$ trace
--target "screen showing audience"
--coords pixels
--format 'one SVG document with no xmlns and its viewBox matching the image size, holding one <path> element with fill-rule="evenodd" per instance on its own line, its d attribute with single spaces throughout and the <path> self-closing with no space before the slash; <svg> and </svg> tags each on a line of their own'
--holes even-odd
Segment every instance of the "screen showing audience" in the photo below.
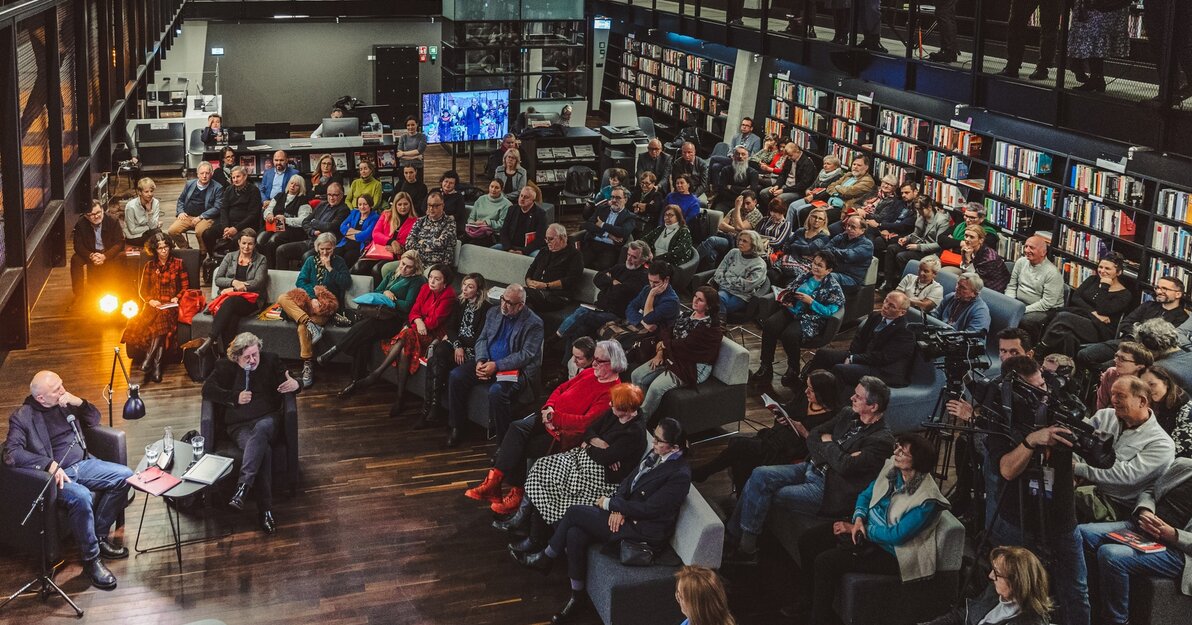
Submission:
<svg viewBox="0 0 1192 625">
<path fill-rule="evenodd" d="M 427 93 L 422 95 L 422 127 L 429 143 L 449 143 L 490 140 L 499 140 L 508 132 L 509 90 L 484 90 L 441 93 Z"/>
</svg>

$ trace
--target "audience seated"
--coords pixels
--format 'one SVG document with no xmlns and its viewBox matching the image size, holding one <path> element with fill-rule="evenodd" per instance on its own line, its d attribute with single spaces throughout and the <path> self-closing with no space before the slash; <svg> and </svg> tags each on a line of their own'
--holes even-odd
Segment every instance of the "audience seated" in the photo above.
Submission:
<svg viewBox="0 0 1192 625">
<path fill-rule="evenodd" d="M 1064 304 L 1065 288 L 1062 274 L 1046 256 L 1048 240 L 1036 235 L 1027 238 L 1023 245 L 1022 256 L 1015 261 L 1005 293 L 1009 297 L 1017 299 L 1027 306 L 1023 319 L 1019 323 L 1019 327 L 1026 329 L 1036 340 L 1042 336 L 1043 329 L 1055 314 Z"/>
<path fill-rule="evenodd" d="M 494 174 L 503 164 L 503 159 L 505 152 L 511 149 L 517 149 L 520 143 L 515 134 L 511 132 L 505 135 L 498 147 L 489 154 L 484 171 L 486 175 Z"/>
<path fill-rule="evenodd" d="M 759 172 L 759 182 L 765 187 L 771 186 L 775 180 L 775 175 L 779 172 L 786 157 L 785 146 L 790 141 L 771 132 L 762 137 L 762 147 L 749 157 L 748 166 Z"/>
<path fill-rule="evenodd" d="M 895 440 L 883 417 L 889 401 L 889 388 L 877 377 L 863 376 L 855 386 L 849 404 L 834 417 L 808 432 L 806 439 L 808 458 L 795 464 L 766 466 L 755 469 L 746 484 L 726 526 L 726 545 L 729 549 L 727 561 L 735 563 L 755 563 L 758 555 L 757 541 L 771 506 L 777 506 L 784 512 L 831 519 L 844 516 L 854 509 L 858 497 L 875 478 L 895 447 Z"/>
<path fill-rule="evenodd" d="M 657 185 L 664 194 L 671 189 L 668 181 L 672 167 L 672 157 L 663 151 L 662 142 L 656 137 L 649 140 L 646 151 L 639 155 L 637 159 L 635 170 L 640 179 L 641 174 L 648 171 L 654 174 Z"/>
<path fill-rule="evenodd" d="M 1135 327 L 1136 339 L 1152 352 L 1156 363 L 1182 353 L 1180 346 L 1181 335 L 1178 328 L 1162 318 L 1151 318 L 1139 322 Z M 1183 325 L 1188 325 L 1188 321 Z"/>
<path fill-rule="evenodd" d="M 810 270 L 811 263 L 816 253 L 826 248 L 831 237 L 829 232 L 826 209 L 816 206 L 808 213 L 801 228 L 794 231 L 788 238 L 782 255 L 775 263 L 774 277 L 779 281 L 784 283 Z"/>
<path fill-rule="evenodd" d="M 221 151 L 221 160 L 214 170 L 212 179 L 219 183 L 225 189 L 231 185 L 231 170 L 238 164 L 238 157 L 234 149 L 230 146 L 225 146 Z"/>
<path fill-rule="evenodd" d="M 540 410 L 511 423 L 494 457 L 494 465 L 481 484 L 466 491 L 465 495 L 474 500 L 490 502 L 492 511 L 502 515 L 514 514 L 521 506 L 525 492 L 527 468 L 529 461 L 548 455 L 554 449 L 565 453 L 584 442 L 584 434 L 595 421 L 610 410 L 612 389 L 621 385 L 619 375 L 629 366 L 619 343 L 610 340 L 597 343 L 592 367 L 556 387 Z M 547 522 L 554 524 L 559 520 L 566 507 L 557 514 Z M 503 486 L 506 482 L 512 488 L 503 495 Z M 582 503 L 595 501 L 594 495 Z"/>
<path fill-rule="evenodd" d="M 381 215 L 374 200 L 375 196 L 365 193 L 357 196 L 355 202 L 355 207 L 340 225 L 340 232 L 342 236 L 336 245 L 336 254 L 344 259 L 350 268 L 361 257 L 364 246 L 372 243 L 373 231 Z"/>
<path fill-rule="evenodd" d="M 81 298 L 88 288 L 89 281 L 93 290 L 118 278 L 119 268 L 119 259 L 124 250 L 124 240 L 119 223 L 106 212 L 101 202 L 92 199 L 90 209 L 78 218 L 72 232 L 72 244 L 74 252 L 70 261 L 70 273 L 73 298 L 71 307 Z"/>
<path fill-rule="evenodd" d="M 662 224 L 647 230 L 640 240 L 651 247 L 654 251 L 654 259 L 666 261 L 674 266 L 683 265 L 691 261 L 695 254 L 692 241 L 692 233 L 686 222 L 681 207 L 669 203 L 662 211 Z"/>
<path fill-rule="evenodd" d="M 679 206 L 683 214 L 685 222 L 692 231 L 694 241 L 700 241 L 711 233 L 700 232 L 695 225 L 701 213 L 701 209 L 698 197 L 692 190 L 694 186 L 690 175 L 683 174 L 674 178 L 672 182 L 672 192 L 668 194 L 665 200 L 666 204 Z"/>
<path fill-rule="evenodd" d="M 344 176 L 337 171 L 334 158 L 329 154 L 323 154 L 319 159 L 309 181 L 312 196 L 321 201 L 326 200 L 327 190 L 332 183 L 336 183 L 342 188 L 345 183 Z"/>
<path fill-rule="evenodd" d="M 894 213 L 888 217 L 892 219 L 900 216 L 908 221 L 906 229 L 907 234 L 913 227 L 913 214 L 906 207 L 900 196 L 897 177 L 890 175 L 886 175 L 879 182 L 876 190 L 865 197 L 855 206 L 843 210 L 841 214 L 841 220 L 831 224 L 830 229 L 834 236 L 843 231 L 843 219 L 854 214 L 861 216 L 866 229 L 866 235 L 877 244 L 879 218 L 886 217 L 888 213 Z"/>
<path fill-rule="evenodd" d="M 970 226 L 979 226 L 987 233 L 985 245 L 996 250 L 998 241 L 997 228 L 991 224 L 985 221 L 987 212 L 984 205 L 976 202 L 968 202 L 962 206 L 963 221 L 957 223 L 950 233 L 944 231 L 936 240 L 941 258 L 946 260 L 945 265 L 947 267 L 957 267 L 963 259 L 961 257 L 961 245 L 965 239 L 966 229 Z M 950 252 L 949 257 L 953 260 L 947 260 L 942 252 Z"/>
<path fill-rule="evenodd" d="M 804 198 L 791 204 L 788 210 L 788 218 L 803 218 L 814 202 L 825 202 L 828 209 L 830 223 L 839 220 L 844 210 L 856 207 L 873 191 L 875 183 L 869 172 L 869 159 L 862 155 L 857 155 L 852 161 L 848 172 L 834 179 L 820 192 L 817 187 L 810 190 Z"/>
<path fill-rule="evenodd" d="M 625 242 L 631 239 L 637 227 L 638 221 L 634 210 L 626 210 L 628 191 L 620 186 L 612 190 L 608 201 L 596 209 L 590 218 L 579 226 L 583 234 L 579 244 L 582 255 L 583 266 L 597 270 L 614 265 Z"/>
<path fill-rule="evenodd" d="M 1106 341 L 1114 335 L 1121 318 L 1133 301 L 1133 294 L 1121 281 L 1125 260 L 1120 253 L 1112 252 L 1100 259 L 1095 275 L 1088 278 L 1071 294 L 1068 305 L 1059 310 L 1044 332 L 1037 351 L 1043 355 L 1058 353 L 1074 356 L 1080 344 Z"/>
<path fill-rule="evenodd" d="M 300 228 L 313 212 L 305 188 L 305 182 L 302 176 L 291 176 L 284 191 L 273 198 L 266 204 L 263 214 L 263 224 L 266 228 L 258 235 L 257 248 L 266 257 L 270 267 L 277 267 L 275 254 L 278 246 L 305 238 L 305 232 Z"/>
<path fill-rule="evenodd" d="M 736 198 L 744 191 L 749 190 L 756 194 L 759 190 L 758 177 L 758 172 L 748 166 L 749 151 L 744 145 L 737 145 L 731 151 L 731 161 L 719 169 L 712 186 L 715 197 L 712 207 L 717 210 L 723 210 L 734 205 Z"/>
<path fill-rule="evenodd" d="M 823 348 L 817 350 L 809 365 L 811 369 L 828 369 L 846 385 L 852 385 L 863 376 L 877 376 L 890 386 L 898 386 L 907 384 L 908 369 L 914 355 L 914 337 L 907 325 L 905 315 L 909 305 L 909 299 L 905 294 L 895 291 L 886 296 L 879 311 L 872 312 L 860 326 L 847 350 Z"/>
<path fill-rule="evenodd" d="M 191 246 L 184 233 L 193 229 L 196 236 L 201 243 L 204 233 L 212 226 L 220 211 L 223 197 L 223 186 L 212 179 L 214 169 L 211 164 L 205 161 L 200 163 L 196 169 L 196 178 L 187 182 L 177 200 L 175 221 L 165 230 L 177 247 L 187 249 Z"/>
<path fill-rule="evenodd" d="M 760 235 L 755 230 L 742 230 L 736 237 L 736 247 L 728 251 L 713 274 L 709 284 L 717 289 L 720 302 L 720 308 L 726 316 L 732 313 L 744 311 L 752 299 L 765 295 L 769 289 L 769 283 L 765 258 L 766 251 L 763 246 Z"/>
<path fill-rule="evenodd" d="M 137 196 L 130 199 L 124 206 L 123 231 L 125 244 L 138 247 L 142 246 L 149 235 L 162 229 L 162 222 L 159 200 L 154 197 L 156 185 L 152 178 L 144 177 L 137 182 Z"/>
<path fill-rule="evenodd" d="M 800 210 L 807 206 L 820 206 L 827 208 L 826 195 L 822 198 L 818 197 L 825 193 L 827 188 L 841 178 L 845 174 L 840 158 L 833 153 L 823 156 L 821 168 L 804 192 L 793 198 L 789 205 L 787 219 L 793 221 L 804 220 L 806 216 L 805 211 Z M 822 204 L 812 204 L 818 199 Z"/>
<path fill-rule="evenodd" d="M 1192 400 L 1187 392 L 1181 388 L 1171 370 L 1165 365 L 1156 365 L 1147 368 L 1140 377 L 1147 386 L 1150 405 L 1156 420 L 1165 432 L 1174 440 L 1176 457 L 1192 457 Z"/>
<path fill-rule="evenodd" d="M 1102 371 L 1096 390 L 1096 409 L 1100 410 L 1111 406 L 1110 392 L 1113 384 L 1120 376 L 1129 375 L 1141 377 L 1148 367 L 1154 364 L 1154 358 L 1150 350 L 1140 343 L 1132 341 L 1121 341 L 1117 347 L 1117 351 L 1111 361 L 1113 365 Z"/>
<path fill-rule="evenodd" d="M 662 420 L 653 430 L 654 439 L 650 450 L 610 496 L 598 498 L 593 505 L 578 505 L 568 508 L 543 551 L 527 553 L 513 552 L 515 559 L 525 567 L 548 572 L 556 559 L 566 555 L 568 575 L 572 592 L 568 602 L 551 620 L 557 624 L 572 619 L 586 604 L 585 584 L 589 546 L 621 539 L 645 544 L 657 552 L 664 549 L 674 531 L 679 512 L 690 488 L 690 469 L 684 455 L 687 448 L 686 434 L 678 421 L 668 418 Z"/>
<path fill-rule="evenodd" d="M 237 335 L 227 348 L 227 358 L 218 361 L 213 372 L 204 382 L 202 393 L 204 399 L 224 407 L 224 420 L 229 436 L 243 452 L 236 490 L 228 504 L 231 508 L 242 510 L 249 490 L 255 493 L 260 525 L 265 534 L 273 534 L 276 530 L 276 522 L 272 514 L 272 442 L 281 426 L 284 394 L 298 392 L 300 385 L 282 365 L 279 357 L 263 350 L 262 341 L 248 332 Z"/>
<path fill-rule="evenodd" d="M 661 224 L 661 215 L 665 200 L 663 193 L 657 184 L 658 177 L 652 172 L 647 171 L 638 173 L 638 184 L 633 190 L 628 199 L 628 204 L 636 218 L 636 228 L 634 234 L 638 235 Z"/>
<path fill-rule="evenodd" d="M 297 332 L 303 364 L 301 380 L 305 388 L 313 385 L 313 371 L 314 345 L 322 335 L 322 327 L 332 320 L 340 307 L 346 304 L 344 300 L 347 289 L 351 286 L 351 278 L 347 263 L 341 256 L 334 254 L 336 238 L 330 233 L 322 233 L 315 241 L 315 254 L 305 260 L 296 282 L 296 289 L 280 296 L 278 302 L 285 314 L 297 324 Z"/>
<path fill-rule="evenodd" d="M 627 181 L 629 177 L 628 173 L 625 169 L 618 167 L 608 168 L 606 172 L 607 182 L 599 190 L 595 196 L 596 207 L 599 207 L 602 202 L 607 202 L 611 196 L 612 190 L 623 186 L 623 182 Z M 588 215 L 583 215 L 586 220 Z"/>
<path fill-rule="evenodd" d="M 673 267 L 664 261 L 654 261 L 648 267 L 647 276 L 648 282 L 629 303 L 626 309 L 626 321 L 653 333 L 673 322 L 680 314 L 680 307 L 677 293 L 672 283 L 674 272 Z"/>
<path fill-rule="evenodd" d="M 226 254 L 213 274 L 212 282 L 218 295 L 207 307 L 213 318 L 209 333 L 195 349 L 196 354 L 203 355 L 218 340 L 222 346 L 228 346 L 236 335 L 240 320 L 245 317 L 256 314 L 267 303 L 264 299 L 269 279 L 267 262 L 264 256 L 255 250 L 257 232 L 247 227 L 235 237 L 239 251 Z"/>
<path fill-rule="evenodd" d="M 947 228 L 951 225 L 950 216 L 932 200 L 925 196 L 919 196 L 909 203 L 911 207 L 917 215 L 913 232 L 904 237 L 900 237 L 886 247 L 886 257 L 884 265 L 885 285 L 880 289 L 886 291 L 893 290 L 896 281 L 910 260 L 921 259 L 926 256 L 936 254 L 941 248 L 937 240 L 946 234 Z"/>
<path fill-rule="evenodd" d="M 407 251 L 414 250 L 422 263 L 453 265 L 458 231 L 455 227 L 455 223 L 445 211 L 445 197 L 441 192 L 433 191 L 428 194 L 426 202 L 426 213 L 414 223 L 407 238 L 405 247 Z M 387 271 L 389 263 L 383 267 L 382 272 Z"/>
<path fill-rule="evenodd" d="M 143 252 L 146 260 L 140 275 L 138 294 L 142 302 L 138 314 L 127 322 L 121 341 L 127 346 L 127 353 L 134 362 L 140 359 L 145 382 L 161 382 L 165 354 L 176 355 L 177 346 L 178 307 L 168 305 L 178 303 L 184 291 L 190 288 L 189 278 L 181 260 L 173 255 L 173 244 L 165 233 L 157 232 L 147 238 Z"/>
<path fill-rule="evenodd" d="M 412 166 L 408 165 L 402 168 L 402 177 L 396 186 L 394 192 L 399 193 L 404 192 L 410 196 L 413 206 L 415 214 L 424 212 L 426 199 L 428 194 L 428 189 L 426 184 L 421 180 L 422 170 Z"/>
<path fill-rule="evenodd" d="M 509 208 L 500 233 L 499 242 L 491 247 L 494 249 L 532 256 L 538 254 L 545 244 L 546 218 L 545 211 L 535 202 L 536 192 L 531 186 L 522 187 L 518 196 L 516 205 Z"/>
<path fill-rule="evenodd" d="M 824 250 L 834 255 L 837 262 L 837 278 L 845 292 L 851 294 L 857 292 L 865 282 L 873 257 L 873 243 L 865 234 L 865 226 L 860 216 L 854 215 L 846 219 L 843 232 L 831 238 Z"/>
<path fill-rule="evenodd" d="M 745 190 L 737 196 L 732 207 L 719 222 L 716 233 L 705 233 L 706 237 L 695 249 L 700 259 L 699 269 L 704 270 L 717 266 L 730 249 L 734 248 L 740 233 L 747 230 L 756 230 L 764 217 L 758 207 L 756 195 L 751 191 Z"/>
<path fill-rule="evenodd" d="M 709 182 L 707 161 L 696 156 L 696 146 L 690 142 L 685 142 L 680 149 L 679 158 L 674 160 L 669 177 L 671 188 L 677 191 L 680 189 L 674 183 L 679 176 L 685 175 L 689 176 L 689 192 L 697 198 L 708 190 L 707 186 Z M 676 203 L 668 198 L 668 203 Z"/>
<path fill-rule="evenodd" d="M 799 540 L 803 584 L 811 601 L 811 623 L 827 623 L 833 621 L 835 592 L 846 573 L 897 574 L 904 584 L 933 576 L 936 572 L 936 531 L 941 512 L 948 509 L 949 505 L 932 473 L 937 460 L 936 446 L 921 435 L 904 433 L 896 436 L 894 452 L 877 473 L 873 481 L 858 495 L 848 520 L 837 520 L 807 530 Z"/>
<path fill-rule="evenodd" d="M 888 248 L 897 242 L 900 237 L 908 235 L 915 229 L 916 213 L 913 207 L 914 201 L 918 196 L 917 184 L 907 181 L 898 186 L 898 199 L 877 203 L 865 218 L 864 222 L 867 228 L 866 233 L 874 242 L 874 253 L 881 263 L 886 259 Z"/>
<path fill-rule="evenodd" d="M 403 253 L 410 233 L 415 225 L 418 218 L 414 211 L 412 198 L 405 192 L 399 191 L 394 197 L 392 202 L 385 210 L 381 211 L 371 234 L 371 240 L 365 244 L 359 258 L 351 268 L 351 273 L 358 275 L 372 275 L 379 282 L 381 268 L 383 264 L 393 261 Z"/>
<path fill-rule="evenodd" d="M 786 220 L 786 206 L 776 197 L 767 204 L 767 216 L 757 225 L 756 229 L 761 237 L 767 250 L 780 251 L 784 248 L 791 234 L 791 222 Z"/>
<path fill-rule="evenodd" d="M 652 260 L 650 246 L 643 241 L 631 241 L 626 247 L 625 260 L 597 273 L 593 278 L 593 282 L 598 291 L 593 307 L 579 306 L 566 317 L 555 333 L 562 341 L 565 351 L 569 356 L 572 342 L 581 337 L 594 336 L 601 326 L 610 321 L 627 318 L 629 305 L 640 293 L 647 292 L 643 302 L 648 296 L 647 264 Z M 656 272 L 659 282 L 669 282 Z M 653 270 L 658 266 L 657 262 L 649 267 Z M 668 266 L 663 260 L 662 266 Z"/>
<path fill-rule="evenodd" d="M 490 246 L 494 243 L 512 203 L 504 194 L 501 181 L 495 179 L 489 182 L 487 194 L 481 196 L 474 202 L 468 219 L 463 242 L 486 246 Z"/>
<path fill-rule="evenodd" d="M 294 176 L 299 174 L 298 170 L 290 164 L 286 153 L 282 150 L 278 150 L 273 155 L 271 168 L 266 169 L 262 177 L 259 190 L 261 207 L 266 207 L 272 199 L 287 191 L 289 180 Z M 379 191 L 373 197 L 380 198 Z"/>
<path fill-rule="evenodd" d="M 472 388 L 478 385 L 488 385 L 487 396 L 490 419 L 499 444 L 513 419 L 513 404 L 524 391 L 530 394 L 538 382 L 542 358 L 543 336 L 543 322 L 526 304 L 525 288 L 516 283 L 508 286 L 500 299 L 500 306 L 489 309 L 482 331 L 475 344 L 475 359 L 464 360 L 449 374 L 448 389 L 449 406 L 447 447 L 457 447 L 460 441 L 461 428 L 467 419 L 467 410 Z M 515 371 L 516 379 L 512 381 L 496 381 L 497 372 Z"/>
<path fill-rule="evenodd" d="M 992 248 L 987 245 L 988 239 L 983 228 L 976 226 L 966 226 L 965 239 L 961 244 L 959 252 L 961 256 L 961 261 L 959 267 L 949 267 L 944 270 L 959 274 L 969 272 L 974 272 L 980 275 L 990 289 L 999 292 L 1003 292 L 1010 281 L 1010 272 L 1006 268 L 1004 259 Z"/>
<path fill-rule="evenodd" d="M 719 471 L 729 469 L 735 492 L 743 492 L 746 482 L 757 467 L 797 462 L 808 456 L 807 440 L 808 432 L 838 414 L 843 400 L 840 394 L 838 381 L 829 371 L 817 370 L 809 373 L 803 394 L 797 393 L 784 408 L 772 403 L 766 406 L 775 416 L 773 427 L 761 428 L 754 437 L 737 436 L 730 438 L 727 446 L 712 460 L 693 469 L 693 482 L 702 483 Z"/>
<path fill-rule="evenodd" d="M 699 287 L 692 298 L 691 312 L 681 314 L 670 324 L 660 328 L 654 357 L 634 370 L 631 375 L 632 381 L 646 390 L 641 410 L 647 420 L 651 419 L 666 393 L 675 388 L 700 384 L 709 378 L 718 355 L 724 330 L 719 315 L 719 301 L 711 287 Z"/>
<path fill-rule="evenodd" d="M 567 360 L 567 372 L 566 379 L 570 379 L 576 376 L 580 372 L 592 366 L 592 361 L 596 344 L 596 340 L 588 335 L 577 339 L 572 343 L 570 356 Z"/>
<path fill-rule="evenodd" d="M 528 179 L 526 170 L 521 165 L 520 151 L 516 148 L 505 151 L 502 160 L 502 166 L 497 169 L 493 176 L 493 180 L 501 182 L 503 191 L 507 197 L 514 198 L 521 189 L 526 186 Z"/>
<path fill-rule="evenodd" d="M 907 296 L 911 306 L 917 309 L 924 315 L 933 311 L 943 301 L 944 293 L 943 286 L 935 279 L 940 269 L 940 264 L 938 256 L 930 255 L 920 259 L 917 273 L 905 275 L 894 290 L 901 292 Z"/>
<path fill-rule="evenodd" d="M 415 429 L 422 429 L 442 425 L 441 411 L 445 403 L 448 377 L 453 367 L 466 360 L 475 360 L 475 344 L 482 331 L 488 310 L 492 305 L 487 298 L 485 278 L 477 273 L 470 273 L 462 276 L 459 294 L 450 319 L 445 322 L 443 339 L 432 343 L 428 351 L 422 409 L 422 418 Z M 390 417 L 396 416 L 391 409 Z"/>
<path fill-rule="evenodd" d="M 525 274 L 525 283 L 526 305 L 539 314 L 564 308 L 570 304 L 583 278 L 584 263 L 580 251 L 568 244 L 566 228 L 559 223 L 549 224 L 546 230 L 546 244 L 534 258 Z"/>
<path fill-rule="evenodd" d="M 784 208 L 796 200 L 804 197 L 809 189 L 817 185 L 817 174 L 814 163 L 809 155 L 794 141 L 789 141 L 783 146 L 781 167 L 773 172 L 776 183 L 760 192 L 761 201 L 768 204 L 772 199 L 780 199 Z M 833 155 L 825 158 L 825 166 L 828 158 L 834 159 L 834 171 L 839 171 L 839 160 Z M 788 221 L 795 222 L 788 215 Z M 763 165 L 762 171 L 767 171 Z M 829 184 L 830 180 L 822 186 Z"/>
<path fill-rule="evenodd" d="M 1177 580 L 1177 586 L 1184 595 L 1192 593 L 1192 562 L 1192 547 L 1187 536 L 1192 532 L 1192 517 L 1187 503 L 1192 496 L 1192 459 L 1181 458 L 1176 460 L 1152 483 L 1138 493 L 1128 517 L 1115 522 L 1085 524 L 1077 527 L 1083 548 L 1091 555 L 1085 559 L 1091 566 L 1075 570 L 1082 583 L 1088 578 L 1096 581 L 1105 623 L 1130 623 L 1130 578 L 1143 575 Z M 1145 553 L 1111 539 L 1109 533 L 1128 531 L 1163 544 L 1167 549 L 1154 553 Z M 1088 576 L 1088 568 L 1092 568 L 1093 576 Z"/>
<path fill-rule="evenodd" d="M 231 170 L 231 184 L 224 188 L 221 208 L 214 224 L 203 233 L 203 242 L 208 253 L 225 252 L 232 248 L 238 234 L 248 228 L 258 232 L 261 228 L 262 214 L 259 190 L 256 185 L 250 182 L 246 170 L 239 165 Z M 337 230 L 340 222 L 335 222 L 334 226 Z"/>
<path fill-rule="evenodd" d="M 990 572 L 988 576 L 991 582 L 979 596 L 967 599 L 947 613 L 931 621 L 925 625 L 1046 625 L 1050 623 L 1049 614 L 1052 608 L 1047 573 L 1038 557 L 1029 550 L 1021 547 L 1004 546 L 994 548 L 990 555 Z"/>
<path fill-rule="evenodd" d="M 725 625 L 738 625 L 730 612 L 724 585 L 714 570 L 701 566 L 684 565 L 675 574 L 676 584 L 675 599 L 679 606 L 681 612 L 686 618 L 687 625 L 702 625 L 706 623 Z"/>
<path fill-rule="evenodd" d="M 835 257 L 828 252 L 822 251 L 817 253 L 809 271 L 797 277 L 775 296 L 779 306 L 762 324 L 761 366 L 751 377 L 751 382 L 769 383 L 773 375 L 772 365 L 777 345 L 780 340 L 787 355 L 787 369 L 782 380 L 787 386 L 795 386 L 800 370 L 800 347 L 803 341 L 821 336 L 829 319 L 844 307 L 845 296 L 835 276 Z"/>
<path fill-rule="evenodd" d="M 346 192 L 345 202 L 350 206 L 356 206 L 356 199 L 363 195 L 368 195 L 372 200 L 375 207 L 380 208 L 382 204 L 383 186 L 380 180 L 374 176 L 375 172 L 375 166 L 373 162 L 363 159 L 358 165 L 359 176 L 351 181 Z"/>
<path fill-rule="evenodd" d="M 944 297 L 940 306 L 931 312 L 931 317 L 944 323 L 958 331 L 988 334 L 990 327 L 991 317 L 988 304 L 979 296 L 984 287 L 983 279 L 977 274 L 972 272 L 964 272 L 958 278 L 955 290 Z"/>
<path fill-rule="evenodd" d="M 1117 346 L 1123 341 L 1134 340 L 1137 335 L 1136 325 L 1148 319 L 1160 318 L 1177 327 L 1189 319 L 1188 311 L 1184 306 L 1184 282 L 1172 276 L 1163 276 L 1156 281 L 1153 299 L 1146 301 L 1135 307 L 1122 318 L 1119 327 L 1118 338 L 1083 346 L 1076 354 L 1076 361 L 1079 368 L 1097 370 L 1104 367 L 1111 359 Z"/>
<path fill-rule="evenodd" d="M 338 182 L 332 182 L 327 187 L 326 200 L 319 204 L 301 226 L 301 230 L 305 236 L 302 240 L 281 244 L 275 249 L 276 264 L 274 268 L 285 270 L 290 270 L 313 250 L 313 242 L 320 234 L 331 233 L 337 241 L 341 238 L 340 226 L 348 217 L 351 210 L 343 201 L 343 188 Z M 213 231 L 220 232 L 214 227 L 206 232 L 210 235 Z M 228 197 L 227 191 L 225 191 L 225 202 Z"/>
</svg>

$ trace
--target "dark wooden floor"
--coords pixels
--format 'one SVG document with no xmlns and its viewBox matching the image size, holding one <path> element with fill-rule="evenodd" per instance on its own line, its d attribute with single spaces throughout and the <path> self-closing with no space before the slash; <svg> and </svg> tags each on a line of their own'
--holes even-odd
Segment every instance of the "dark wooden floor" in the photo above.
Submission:
<svg viewBox="0 0 1192 625">
<path fill-rule="evenodd" d="M 503 535 L 489 526 L 492 513 L 461 493 L 485 474 L 493 447 L 477 431 L 458 449 L 444 450 L 441 431 L 413 431 L 420 405 L 412 398 L 399 420 L 387 417 L 392 388 L 379 387 L 345 404 L 334 393 L 349 381 L 344 367 L 320 369 L 315 387 L 300 395 L 300 461 L 304 477 L 297 497 L 274 504 L 280 530 L 270 538 L 256 529 L 254 514 L 213 509 L 205 525 L 200 515 L 183 521 L 186 534 L 218 533 L 220 522 L 234 522 L 234 533 L 219 541 L 184 547 L 181 573 L 170 550 L 109 563 L 120 584 L 113 592 L 94 590 L 82 579 L 77 553 L 72 548 L 56 579 L 85 611 L 85 623 L 183 623 L 213 617 L 229 623 L 372 623 L 513 624 L 546 622 L 567 597 L 566 576 L 558 569 L 547 578 L 520 568 L 508 556 Z M 63 376 L 67 389 L 98 404 L 109 374 L 112 350 L 120 341 L 121 325 L 83 307 L 68 315 L 64 310 L 70 298 L 68 271 L 56 268 L 32 315 L 32 343 L 27 350 L 9 353 L 0 365 L 0 411 L 7 415 L 23 401 L 34 372 L 51 368 Z M 129 423 L 119 419 L 125 384 L 118 380 L 116 426 L 127 432 L 130 459 L 171 425 L 177 435 L 198 427 L 199 386 L 187 379 L 180 365 L 171 365 L 163 383 L 144 387 L 147 418 Z M 786 593 L 764 572 L 731 578 L 733 608 L 741 623 L 775 623 L 773 610 Z M 21 598 L 0 614 L 0 623 L 71 623 L 72 612 L 58 599 Z M 0 556 L 0 594 L 7 596 L 35 573 L 29 560 Z M 165 543 L 169 531 L 162 501 L 150 500 L 141 543 Z M 182 183 L 179 178 L 158 178 L 158 196 L 171 210 Z M 118 536 L 131 546 L 142 514 L 140 497 L 128 510 L 128 524 Z M 721 475 L 700 487 L 713 503 L 729 497 L 728 481 Z M 768 414 L 752 392 L 747 412 L 768 423 Z M 723 440 L 696 447 L 695 457 L 717 453 Z M 449 164 L 433 156 L 427 171 L 436 174 Z M 755 364 L 758 342 L 747 336 Z M 580 623 L 599 623 L 592 613 Z M 0 436 L 7 434 L 7 420 L 2 420 Z M 26 502 L 0 502 L 7 506 L 24 506 Z"/>
</svg>

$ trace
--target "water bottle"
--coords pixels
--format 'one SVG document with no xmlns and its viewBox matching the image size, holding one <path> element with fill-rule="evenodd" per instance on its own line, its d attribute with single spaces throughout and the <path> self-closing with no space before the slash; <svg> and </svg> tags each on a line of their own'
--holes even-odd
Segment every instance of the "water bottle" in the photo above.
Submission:
<svg viewBox="0 0 1192 625">
<path fill-rule="evenodd" d="M 164 429 L 163 446 L 163 451 L 169 453 L 173 451 L 174 445 L 174 441 L 172 431 L 172 427 L 168 426 Z"/>
</svg>

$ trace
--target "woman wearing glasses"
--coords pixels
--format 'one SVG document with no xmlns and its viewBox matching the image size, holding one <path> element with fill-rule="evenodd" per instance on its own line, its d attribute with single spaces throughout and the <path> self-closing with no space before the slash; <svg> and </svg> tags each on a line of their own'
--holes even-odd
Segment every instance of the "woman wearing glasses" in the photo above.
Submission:
<svg viewBox="0 0 1192 625">
<path fill-rule="evenodd" d="M 1047 625 L 1052 605 L 1049 595 L 1049 586 L 1047 573 L 1039 559 L 1027 548 L 1006 546 L 993 549 L 990 558 L 992 565 L 988 576 L 992 583 L 983 594 L 976 598 L 966 600 L 950 612 L 931 621 L 926 625 Z"/>
<path fill-rule="evenodd" d="M 172 256 L 173 242 L 166 234 L 158 232 L 150 235 L 144 244 L 144 253 L 149 259 L 143 268 L 138 291 L 142 304 L 139 314 L 127 323 L 122 340 L 127 346 L 129 355 L 135 360 L 142 359 L 141 369 L 145 374 L 145 381 L 162 382 L 163 353 L 175 351 L 179 309 L 176 305 L 183 292 L 189 288 L 189 280 L 181 259 Z"/>
<path fill-rule="evenodd" d="M 780 307 L 763 322 L 761 357 L 761 366 L 751 377 L 752 382 L 769 382 L 773 375 L 772 367 L 778 342 L 782 342 L 787 355 L 787 370 L 782 379 L 783 384 L 794 386 L 800 370 L 800 351 L 802 342 L 820 336 L 828 320 L 844 306 L 845 298 L 843 291 L 833 272 L 836 265 L 835 257 L 830 252 L 820 251 L 815 254 L 810 272 L 799 275 L 783 290 L 775 296 Z"/>
</svg>

